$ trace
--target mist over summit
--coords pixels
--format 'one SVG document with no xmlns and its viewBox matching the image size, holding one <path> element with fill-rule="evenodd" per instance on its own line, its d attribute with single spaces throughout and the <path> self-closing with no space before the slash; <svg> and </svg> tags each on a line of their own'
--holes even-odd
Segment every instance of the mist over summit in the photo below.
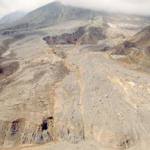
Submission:
<svg viewBox="0 0 150 150">
<path fill-rule="evenodd" d="M 88 1 L 82 0 L 58 0 L 61 2 L 67 5 L 69 5 L 86 8 L 93 9 L 101 11 L 112 12 L 117 12 L 130 14 L 143 15 L 149 15 L 150 13 L 150 1 L 146 0 L 141 1 L 139 0 L 99 0 L 86 0 Z M 41 6 L 55 1 L 52 0 L 28 0 L 24 1 L 20 0 L 13 0 L 13 4 L 11 0 L 0 0 L 0 14 L 1 16 L 7 14 L 11 12 L 18 11 L 31 11 Z"/>
<path fill-rule="evenodd" d="M 50 25 L 69 20 L 75 20 L 80 19 L 87 20 L 91 19 L 99 14 L 98 13 L 98 12 L 93 10 L 81 8 L 71 6 L 62 4 L 61 2 L 53 2 L 34 10 L 29 13 L 19 21 L 22 23 L 26 23 L 35 25 L 39 24 L 37 25 Z"/>
</svg>

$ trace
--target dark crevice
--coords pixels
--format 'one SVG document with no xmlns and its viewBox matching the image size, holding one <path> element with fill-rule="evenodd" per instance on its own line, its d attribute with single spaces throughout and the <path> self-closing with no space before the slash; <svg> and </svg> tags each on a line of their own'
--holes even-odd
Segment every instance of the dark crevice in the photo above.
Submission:
<svg viewBox="0 0 150 150">
<path fill-rule="evenodd" d="M 3 68 L 0 68 L 0 74 L 3 74 L 4 72 Z"/>
<path fill-rule="evenodd" d="M 49 129 L 48 128 L 48 124 L 47 120 L 44 120 L 42 124 L 41 125 L 42 131 Z"/>
<path fill-rule="evenodd" d="M 18 120 L 16 120 L 12 122 L 11 129 L 11 134 L 12 136 L 16 134 L 18 132 L 19 128 L 19 122 L 21 121 Z"/>
<path fill-rule="evenodd" d="M 16 72 L 19 68 L 19 62 L 15 61 L 16 62 L 7 63 L 4 65 L 0 65 L 0 75 L 3 75 L 5 77 L 9 76 Z"/>
<path fill-rule="evenodd" d="M 53 116 L 48 117 L 47 119 L 43 120 L 42 125 L 41 123 L 41 127 L 42 131 L 47 130 L 48 130 L 49 126 L 52 127 L 53 127 L 53 120 L 54 120 Z"/>
<path fill-rule="evenodd" d="M 125 149 L 129 148 L 133 145 L 134 141 L 135 140 L 131 139 L 127 138 L 128 139 L 125 139 L 121 142 L 119 146 Z"/>
<path fill-rule="evenodd" d="M 67 134 L 69 135 L 70 134 L 70 130 L 68 128 L 67 130 Z"/>
<path fill-rule="evenodd" d="M 54 119 L 53 116 L 51 116 L 46 119 L 53 120 Z"/>
</svg>

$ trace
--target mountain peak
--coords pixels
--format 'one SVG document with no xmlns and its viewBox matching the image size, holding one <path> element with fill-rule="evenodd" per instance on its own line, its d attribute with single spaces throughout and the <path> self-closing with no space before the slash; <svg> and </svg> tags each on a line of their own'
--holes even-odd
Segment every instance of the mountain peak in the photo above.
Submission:
<svg viewBox="0 0 150 150">
<path fill-rule="evenodd" d="M 49 4 L 53 5 L 61 5 L 63 4 L 59 1 L 54 1 Z"/>
<path fill-rule="evenodd" d="M 54 1 L 35 10 L 29 13 L 19 22 L 20 24 L 24 23 L 28 23 L 30 25 L 35 26 L 35 25 L 39 26 L 43 25 L 45 26 L 54 25 L 54 24 L 70 20 L 83 20 L 87 19 L 88 20 L 98 15 L 98 12 L 87 9 L 75 7 L 67 5 L 62 5 L 64 4 L 59 1 Z"/>
<path fill-rule="evenodd" d="M 51 7 L 60 7 L 64 5 L 60 1 L 54 1 L 48 4 L 47 6 L 51 6 Z M 46 6 L 46 5 L 45 6 Z"/>
</svg>

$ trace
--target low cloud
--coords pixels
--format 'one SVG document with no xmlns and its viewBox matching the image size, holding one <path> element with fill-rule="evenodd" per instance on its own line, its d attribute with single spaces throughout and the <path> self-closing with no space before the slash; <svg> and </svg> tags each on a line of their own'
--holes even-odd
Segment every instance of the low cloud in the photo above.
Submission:
<svg viewBox="0 0 150 150">
<path fill-rule="evenodd" d="M 73 5 L 85 7 L 92 8 L 99 10 L 102 10 L 112 12 L 119 12 L 126 13 L 130 14 L 130 13 L 134 14 L 145 15 L 150 15 L 150 0 L 63 0 L 64 3 Z"/>
<path fill-rule="evenodd" d="M 58 0 L 66 4 L 88 8 L 90 8 L 98 10 L 102 10 L 112 12 L 116 12 L 129 13 L 141 15 L 150 15 L 150 0 Z M 52 2 L 54 0 L 0 0 L 0 16 L 18 10 L 27 11 L 32 10 L 45 4 L 48 3 Z"/>
<path fill-rule="evenodd" d="M 0 0 L 0 16 L 5 15 L 12 12 L 17 11 L 30 11 L 39 7 L 53 1 L 54 0 Z"/>
</svg>

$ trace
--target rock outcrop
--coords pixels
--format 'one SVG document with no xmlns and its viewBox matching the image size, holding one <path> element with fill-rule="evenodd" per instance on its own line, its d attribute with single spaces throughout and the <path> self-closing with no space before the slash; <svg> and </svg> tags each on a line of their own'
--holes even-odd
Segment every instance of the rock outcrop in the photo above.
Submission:
<svg viewBox="0 0 150 150">
<path fill-rule="evenodd" d="M 86 44 L 97 44 L 99 40 L 104 40 L 106 38 L 105 29 L 100 27 L 96 27 L 88 26 L 90 27 L 86 26 L 88 27 L 84 26 L 86 27 L 81 27 L 77 29 L 78 30 L 72 33 L 65 33 L 59 36 L 48 36 L 43 38 L 47 43 L 47 44 L 51 45 L 64 44 L 62 45 L 69 44 L 81 44 L 79 45 Z"/>
<path fill-rule="evenodd" d="M 113 48 L 112 55 L 123 55 L 126 57 L 122 59 L 124 61 L 131 64 L 135 64 L 139 65 L 136 67 L 141 70 L 141 69 L 149 72 L 150 62 L 150 52 L 149 54 L 150 48 L 150 27 L 147 27 L 132 37 L 131 38 L 131 39 L 124 42 Z"/>
<path fill-rule="evenodd" d="M 141 51 L 147 51 L 149 49 L 150 45 L 150 27 L 146 27 L 146 28 L 139 32 L 128 40 L 119 45 L 114 48 L 115 52 L 114 50 L 114 53 L 122 55 L 127 54 L 129 54 L 132 50 L 129 49 L 135 48 L 139 49 Z"/>
</svg>

